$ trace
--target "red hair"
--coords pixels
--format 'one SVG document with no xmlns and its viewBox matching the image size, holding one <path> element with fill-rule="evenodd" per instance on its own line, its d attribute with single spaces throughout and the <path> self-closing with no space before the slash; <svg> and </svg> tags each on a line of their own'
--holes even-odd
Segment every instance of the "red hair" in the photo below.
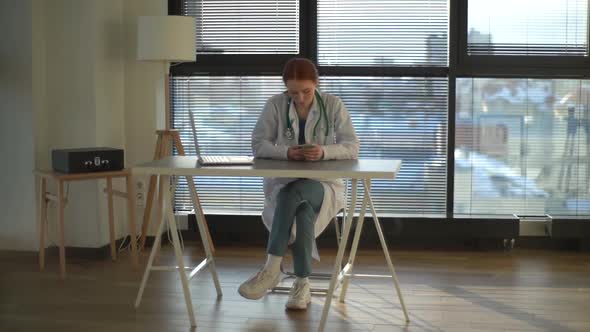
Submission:
<svg viewBox="0 0 590 332">
<path fill-rule="evenodd" d="M 285 65 L 283 71 L 283 80 L 286 85 L 288 80 L 311 80 L 317 82 L 319 78 L 318 72 L 316 67 L 313 62 L 308 59 L 304 58 L 291 58 Z"/>
</svg>

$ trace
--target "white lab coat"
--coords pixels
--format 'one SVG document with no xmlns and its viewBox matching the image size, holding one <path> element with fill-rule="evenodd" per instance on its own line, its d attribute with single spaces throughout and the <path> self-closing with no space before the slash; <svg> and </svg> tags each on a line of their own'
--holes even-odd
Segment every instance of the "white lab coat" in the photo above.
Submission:
<svg viewBox="0 0 590 332">
<path fill-rule="evenodd" d="M 325 136 L 326 122 L 321 116 L 319 101 L 315 97 L 307 119 L 305 127 L 305 143 L 314 143 L 322 146 L 324 154 L 324 160 L 337 159 L 357 159 L 359 150 L 359 142 L 352 124 L 349 113 L 340 98 L 326 93 L 319 92 L 324 102 L 329 124 L 328 136 Z M 289 106 L 289 115 L 293 132 L 293 137 L 290 141 L 285 135 L 287 127 L 286 116 L 286 110 L 289 97 L 284 93 L 272 97 L 268 100 L 257 122 L 252 135 L 252 143 L 253 153 L 256 158 L 263 158 L 288 160 L 287 151 L 289 146 L 298 145 L 299 129 L 299 121 L 293 101 Z M 325 229 L 331 220 L 345 206 L 344 185 L 341 179 L 315 179 L 322 182 L 324 190 L 324 197 L 322 205 L 315 221 L 315 233 L 316 237 Z M 262 219 L 268 230 L 272 227 L 277 194 L 287 183 L 297 180 L 297 178 L 264 178 L 264 184 L 265 204 Z M 320 260 L 314 240 L 313 257 Z M 294 242 L 296 226 L 293 226 L 290 243 Z M 315 124 L 320 121 L 316 131 L 317 137 L 313 135 Z"/>
</svg>

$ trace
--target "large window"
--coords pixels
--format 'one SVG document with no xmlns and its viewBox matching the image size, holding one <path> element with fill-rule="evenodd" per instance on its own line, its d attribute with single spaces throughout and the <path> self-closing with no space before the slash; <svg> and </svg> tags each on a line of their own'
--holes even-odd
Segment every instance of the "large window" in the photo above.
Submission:
<svg viewBox="0 0 590 332">
<path fill-rule="evenodd" d="M 383 215 L 443 216 L 445 212 L 446 178 L 447 79 L 425 78 L 359 77 L 323 77 L 320 82 L 320 89 L 341 96 L 348 109 L 361 142 L 361 158 L 376 158 L 403 159 L 403 168 L 395 181 L 374 181 L 373 186 L 373 196 L 377 211 Z M 194 146 L 190 130 L 189 109 L 195 115 L 200 147 L 203 153 L 216 155 L 251 154 L 250 137 L 256 121 L 268 96 L 284 91 L 281 77 L 240 77 L 230 76 L 218 77 L 196 76 L 192 77 L 176 77 L 172 80 L 173 106 L 174 110 L 173 127 L 181 130 L 181 137 L 188 154 L 194 154 Z M 249 178 L 198 177 L 196 182 L 204 208 L 208 213 L 255 214 L 261 213 L 263 200 L 262 180 Z M 176 197 L 176 210 L 190 210 L 192 206 L 186 182 L 181 179 Z"/>
<path fill-rule="evenodd" d="M 196 154 L 190 127 L 189 110 L 194 114 L 201 153 L 209 155 L 251 155 L 251 134 L 257 119 L 268 97 L 281 92 L 284 87 L 280 76 L 264 77 L 243 77 L 229 76 L 219 77 L 196 76 L 192 77 L 176 77 L 172 79 L 171 90 L 173 97 L 173 127 L 181 130 L 181 139 L 188 154 Z M 196 184 L 204 210 L 208 213 L 223 214 L 248 214 L 261 213 L 263 202 L 262 179 L 256 178 L 197 177 Z M 181 211 L 190 211 L 193 207 L 185 179 L 180 179 L 175 198 L 175 209 Z"/>
<path fill-rule="evenodd" d="M 578 215 L 590 213 L 590 103 L 590 82 L 577 80 L 525 79 L 476 79 L 466 78 L 457 80 L 457 104 L 456 123 L 457 133 L 455 153 L 455 212 L 471 214 Z"/>
<path fill-rule="evenodd" d="M 424 65 L 447 66 L 448 13 L 446 0 L 434 0 L 430 1 L 414 0 L 406 1 L 372 0 L 361 1 L 355 0 L 318 0 L 318 61 L 320 65 L 404 66 L 411 65 Z"/>
<path fill-rule="evenodd" d="M 267 0 L 245 1 L 211 0 L 195 0 L 193 1 L 184 1 L 184 15 L 195 16 L 197 23 L 197 54 L 297 54 L 299 50 L 299 0 Z"/>
<path fill-rule="evenodd" d="M 360 158 L 402 159 L 403 164 L 399 174 L 394 181 L 377 180 L 373 182 L 373 195 L 377 211 L 384 216 L 444 216 L 446 200 L 446 179 L 447 95 L 447 79 L 441 78 L 345 77 L 325 77 L 320 82 L 323 90 L 340 96 L 348 108 L 361 143 Z"/>
<path fill-rule="evenodd" d="M 565 56 L 588 55 L 588 0 L 582 0 L 476 0 L 469 0 L 468 5 L 468 53 L 475 55 L 488 55 Z"/>
<path fill-rule="evenodd" d="M 468 0 L 465 14 L 468 24 L 462 32 L 467 36 L 466 49 L 459 50 L 466 65 L 463 76 L 456 79 L 454 212 L 460 214 L 576 215 L 590 215 L 590 160 L 589 91 L 588 54 L 588 0 L 533 1 L 496 1 Z"/>
<path fill-rule="evenodd" d="M 588 0 L 520 1 L 450 0 L 370 0 L 364 1 L 342 0 L 173 0 L 174 14 L 195 16 L 197 20 L 197 62 L 172 66 L 172 125 L 180 131 L 188 152 L 194 153 L 188 118 L 188 110 L 195 112 L 202 150 L 208 154 L 251 154 L 251 132 L 267 98 L 284 90 L 280 76 L 284 61 L 294 56 L 308 57 L 317 64 L 320 74 L 320 89 L 341 97 L 349 111 L 361 143 L 361 157 L 403 159 L 400 175 L 393 181 L 374 181 L 375 206 L 381 216 L 444 217 L 451 219 L 456 215 L 590 215 L 590 67 L 588 23 Z M 259 214 L 263 205 L 261 179 L 200 178 L 196 181 L 206 213 Z M 181 182 L 176 193 L 176 209 L 183 212 L 191 209 L 186 183 Z"/>
</svg>

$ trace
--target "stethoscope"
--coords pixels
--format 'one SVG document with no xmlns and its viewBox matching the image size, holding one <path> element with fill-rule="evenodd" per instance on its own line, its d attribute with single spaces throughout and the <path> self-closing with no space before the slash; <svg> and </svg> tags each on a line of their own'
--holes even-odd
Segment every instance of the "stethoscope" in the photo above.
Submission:
<svg viewBox="0 0 590 332">
<path fill-rule="evenodd" d="M 329 133 L 329 123 L 325 106 L 325 104 L 321 96 L 316 89 L 314 92 L 315 97 L 317 98 L 320 110 L 320 118 L 323 117 L 326 125 L 325 132 L 325 136 L 327 137 Z M 286 114 L 285 112 L 286 119 L 287 129 L 286 127 L 285 135 L 288 140 L 292 140 L 294 137 L 294 132 L 291 120 L 289 116 L 289 112 L 292 99 L 293 98 L 289 97 L 286 107 Z M 317 136 L 316 135 L 317 128 L 321 120 L 321 118 L 315 125 L 313 130 L 313 134 L 314 140 Z"/>
</svg>

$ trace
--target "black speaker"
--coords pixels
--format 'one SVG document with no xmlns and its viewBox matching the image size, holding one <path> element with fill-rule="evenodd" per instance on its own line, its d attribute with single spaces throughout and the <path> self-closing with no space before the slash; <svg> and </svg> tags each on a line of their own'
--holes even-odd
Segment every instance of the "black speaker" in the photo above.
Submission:
<svg viewBox="0 0 590 332">
<path fill-rule="evenodd" d="M 59 149 L 52 150 L 52 166 L 55 171 L 65 173 L 77 173 L 103 171 L 114 171 L 124 169 L 124 150 L 106 147 L 97 147 L 93 148 Z"/>
</svg>

